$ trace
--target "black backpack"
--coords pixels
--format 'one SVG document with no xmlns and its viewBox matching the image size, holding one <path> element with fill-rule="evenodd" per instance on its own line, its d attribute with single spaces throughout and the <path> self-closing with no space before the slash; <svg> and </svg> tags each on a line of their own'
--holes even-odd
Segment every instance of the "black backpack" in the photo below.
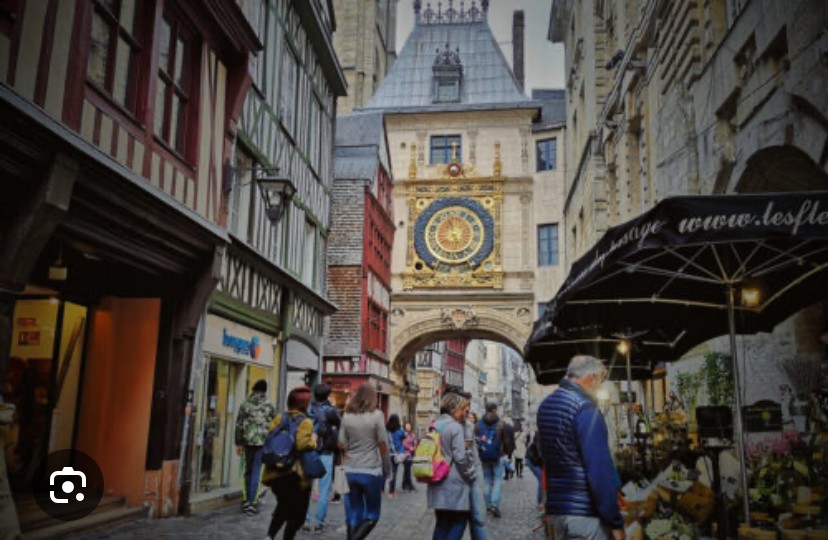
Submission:
<svg viewBox="0 0 828 540">
<path fill-rule="evenodd" d="M 318 439 L 317 450 L 326 453 L 336 451 L 339 434 L 339 428 L 337 420 L 338 415 L 333 407 L 327 404 L 324 404 L 316 406 L 313 412 L 314 430 L 317 434 Z"/>
</svg>

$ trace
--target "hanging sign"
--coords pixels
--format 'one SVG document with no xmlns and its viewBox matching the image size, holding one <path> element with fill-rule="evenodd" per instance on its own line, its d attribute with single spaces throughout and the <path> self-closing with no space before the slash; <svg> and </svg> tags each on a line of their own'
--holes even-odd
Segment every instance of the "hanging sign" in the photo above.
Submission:
<svg viewBox="0 0 828 540">
<path fill-rule="evenodd" d="M 203 347 L 205 352 L 231 359 L 267 366 L 273 366 L 273 343 L 275 338 L 268 334 L 218 316 L 210 314 L 207 317 Z"/>
</svg>

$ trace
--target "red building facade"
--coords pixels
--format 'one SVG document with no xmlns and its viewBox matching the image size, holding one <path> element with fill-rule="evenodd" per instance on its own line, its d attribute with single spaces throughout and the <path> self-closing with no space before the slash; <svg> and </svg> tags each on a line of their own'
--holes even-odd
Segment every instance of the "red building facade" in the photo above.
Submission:
<svg viewBox="0 0 828 540">
<path fill-rule="evenodd" d="M 382 115 L 346 115 L 338 119 L 335 158 L 335 175 L 332 193 L 332 223 L 328 246 L 328 293 L 338 311 L 330 317 L 328 336 L 325 347 L 323 380 L 330 383 L 333 388 L 332 400 L 343 407 L 349 394 L 364 382 L 372 382 L 379 392 L 381 409 L 387 414 L 392 387 L 388 351 L 389 341 L 390 275 L 391 252 L 394 230 L 391 193 L 392 187 Z"/>
<path fill-rule="evenodd" d="M 463 377 L 465 365 L 465 354 L 468 341 L 463 339 L 452 339 L 446 341 L 446 353 L 444 363 L 442 391 L 451 390 L 463 391 Z"/>
</svg>

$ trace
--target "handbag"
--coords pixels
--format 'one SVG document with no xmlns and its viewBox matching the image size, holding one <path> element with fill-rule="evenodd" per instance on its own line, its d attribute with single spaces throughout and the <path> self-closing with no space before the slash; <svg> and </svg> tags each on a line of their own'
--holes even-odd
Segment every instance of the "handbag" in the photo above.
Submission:
<svg viewBox="0 0 828 540">
<path fill-rule="evenodd" d="M 344 466 L 337 466 L 334 471 L 334 475 L 333 488 L 334 492 L 343 495 L 348 494 L 350 490 L 346 475 L 345 468 Z"/>
<path fill-rule="evenodd" d="M 300 454 L 300 462 L 302 469 L 303 476 L 306 478 L 317 479 L 324 477 L 326 473 L 326 469 L 319 455 L 319 453 L 314 450 L 309 450 Z"/>
</svg>

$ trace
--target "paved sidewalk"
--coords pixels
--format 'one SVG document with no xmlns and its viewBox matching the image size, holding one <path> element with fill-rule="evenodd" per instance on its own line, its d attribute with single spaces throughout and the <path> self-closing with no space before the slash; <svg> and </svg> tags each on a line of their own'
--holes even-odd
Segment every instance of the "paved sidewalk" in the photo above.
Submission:
<svg viewBox="0 0 828 540">
<path fill-rule="evenodd" d="M 253 539 L 264 540 L 271 513 L 275 507 L 275 498 L 269 493 L 264 499 L 260 514 L 252 517 L 244 515 L 236 505 L 224 509 L 195 516 L 160 519 L 144 519 L 108 530 L 79 537 L 88 540 L 146 540 L 184 538 L 201 538 L 234 540 Z M 527 471 L 523 479 L 515 478 L 503 483 L 502 519 L 488 518 L 489 540 L 544 539 L 541 531 L 533 533 L 533 528 L 540 524 L 539 513 L 535 504 L 536 479 Z M 426 486 L 418 484 L 416 493 L 399 493 L 393 500 L 383 496 L 381 519 L 369 538 L 379 540 L 418 540 L 430 538 L 434 527 L 433 513 L 426 508 Z M 300 533 L 299 538 L 307 540 L 340 540 L 346 537 L 343 504 L 330 504 L 328 514 L 329 525 L 324 532 L 314 534 Z M 469 538 L 468 529 L 464 538 Z M 281 531 L 277 538 L 282 538 Z"/>
</svg>

